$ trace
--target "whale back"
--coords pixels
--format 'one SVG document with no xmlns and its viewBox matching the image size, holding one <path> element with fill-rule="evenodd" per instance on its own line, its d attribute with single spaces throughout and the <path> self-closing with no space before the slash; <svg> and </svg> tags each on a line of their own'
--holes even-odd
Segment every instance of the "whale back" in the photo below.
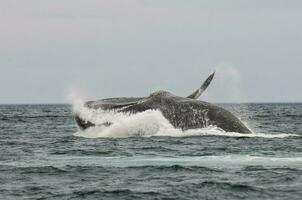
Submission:
<svg viewBox="0 0 302 200">
<path fill-rule="evenodd" d="M 251 133 L 251 131 L 235 116 L 230 112 L 220 107 L 210 103 L 198 100 L 180 97 L 164 91 L 158 91 L 153 93 L 148 97 L 133 105 L 122 108 L 119 112 L 128 112 L 133 113 L 142 112 L 146 110 L 159 110 L 163 115 L 174 127 L 179 128 L 183 130 L 202 128 L 212 125 L 212 126 L 216 126 L 228 132 Z"/>
</svg>

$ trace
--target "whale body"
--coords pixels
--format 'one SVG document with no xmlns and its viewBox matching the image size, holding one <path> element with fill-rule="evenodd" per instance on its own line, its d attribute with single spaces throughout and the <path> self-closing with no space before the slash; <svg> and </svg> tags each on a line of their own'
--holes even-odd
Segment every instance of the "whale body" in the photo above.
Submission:
<svg viewBox="0 0 302 200">
<path fill-rule="evenodd" d="M 208 86 L 213 78 L 214 74 L 213 72 L 208 78 L 197 90 L 187 97 L 180 97 L 166 91 L 157 91 L 152 93 L 146 97 L 131 97 L 111 98 L 103 99 L 96 101 L 89 101 L 85 103 L 85 107 L 94 110 L 115 111 L 113 112 L 120 113 L 135 114 L 149 110 L 159 110 L 166 119 L 176 128 L 184 130 L 200 128 L 204 128 L 210 126 L 215 126 L 227 132 L 251 133 L 251 130 L 244 125 L 238 118 L 229 111 L 216 105 L 203 101 L 198 100 L 199 97 Z M 80 129 L 84 130 L 93 126 L 112 126 L 111 120 L 101 124 L 96 124 L 86 119 L 82 118 L 80 114 L 76 113 L 75 119 Z"/>
</svg>

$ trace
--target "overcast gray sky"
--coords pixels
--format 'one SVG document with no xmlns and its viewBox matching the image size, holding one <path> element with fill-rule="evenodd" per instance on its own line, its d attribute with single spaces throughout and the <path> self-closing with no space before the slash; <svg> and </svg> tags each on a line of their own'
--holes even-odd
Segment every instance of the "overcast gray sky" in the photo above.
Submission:
<svg viewBox="0 0 302 200">
<path fill-rule="evenodd" d="M 197 88 L 213 69 L 217 70 L 216 76 L 203 98 L 208 101 L 219 102 L 302 102 L 302 54 L 302 1 L 297 0 L 230 0 L 226 1 L 200 0 L 78 0 L 0 0 L 0 103 L 61 103 L 68 102 L 68 97 L 73 94 L 89 99 L 93 99 L 116 96 L 146 96 L 152 91 L 159 89 L 167 90 L 179 95 L 187 95 Z"/>
</svg>

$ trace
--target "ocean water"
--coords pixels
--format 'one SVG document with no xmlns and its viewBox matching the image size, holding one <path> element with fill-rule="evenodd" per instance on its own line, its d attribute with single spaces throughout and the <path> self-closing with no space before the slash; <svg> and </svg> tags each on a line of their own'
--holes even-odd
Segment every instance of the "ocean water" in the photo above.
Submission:
<svg viewBox="0 0 302 200">
<path fill-rule="evenodd" d="M 159 114 L 150 112 L 131 118 L 121 116 L 119 119 L 120 125 L 106 131 L 97 128 L 84 132 L 78 130 L 73 118 L 72 107 L 68 105 L 0 105 L 0 199 L 182 199 L 302 199 L 302 104 L 220 104 L 230 110 L 244 121 L 255 133 L 248 135 L 233 133 L 226 133 L 214 127 L 184 132 L 171 128 Z"/>
</svg>

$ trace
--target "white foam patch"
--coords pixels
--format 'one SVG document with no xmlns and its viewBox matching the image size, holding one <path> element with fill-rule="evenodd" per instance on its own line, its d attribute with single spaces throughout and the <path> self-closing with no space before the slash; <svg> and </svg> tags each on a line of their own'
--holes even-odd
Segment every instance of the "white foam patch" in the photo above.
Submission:
<svg viewBox="0 0 302 200">
<path fill-rule="evenodd" d="M 302 168 L 302 157 L 265 157 L 261 156 L 241 155 L 223 155 L 221 156 L 211 156 L 189 157 L 184 156 L 178 157 L 158 157 L 160 156 L 152 157 L 139 156 L 129 157 L 113 157 L 101 158 L 103 165 L 115 166 L 120 167 L 143 166 L 170 166 L 174 165 L 187 166 L 201 166 L 210 167 L 229 168 L 248 166 L 260 166 L 258 165 L 267 166 L 281 167 L 290 166 L 294 166 L 297 168 Z"/>
<path fill-rule="evenodd" d="M 0 161 L 0 165 L 8 166 L 27 167 L 36 167 L 53 166 L 62 168 L 67 166 L 84 166 L 127 167 L 156 166 L 171 166 L 175 165 L 186 166 L 196 166 L 220 168 L 228 168 L 233 169 L 237 167 L 253 166 L 272 167 L 293 167 L 298 169 L 302 169 L 302 156 L 288 157 L 275 157 L 263 156 L 241 155 L 229 155 L 207 156 L 195 156 L 191 157 L 187 156 L 171 157 L 153 156 L 155 157 L 145 156 L 133 156 L 129 157 L 117 156 L 113 157 L 91 156 L 73 156 L 51 155 L 46 159 L 38 160 L 34 159 L 14 161 Z"/>
<path fill-rule="evenodd" d="M 295 134 L 286 134 L 282 133 L 278 134 L 253 133 L 249 134 L 245 134 L 233 132 L 226 132 L 215 126 L 210 126 L 203 128 L 191 129 L 184 131 L 173 127 L 169 121 L 165 118 L 159 110 L 149 110 L 135 114 L 123 113 L 112 111 L 105 111 L 101 109 L 96 110 L 85 107 L 83 101 L 79 100 L 76 100 L 73 107 L 73 111 L 82 118 L 97 125 L 97 126 L 89 128 L 84 131 L 80 130 L 73 135 L 88 138 L 115 138 L 138 137 L 166 136 L 175 137 L 204 136 L 216 136 L 239 137 L 252 137 L 275 138 L 283 138 L 293 136 L 300 136 Z M 112 125 L 108 126 L 101 125 L 108 122 L 112 123 Z"/>
</svg>

